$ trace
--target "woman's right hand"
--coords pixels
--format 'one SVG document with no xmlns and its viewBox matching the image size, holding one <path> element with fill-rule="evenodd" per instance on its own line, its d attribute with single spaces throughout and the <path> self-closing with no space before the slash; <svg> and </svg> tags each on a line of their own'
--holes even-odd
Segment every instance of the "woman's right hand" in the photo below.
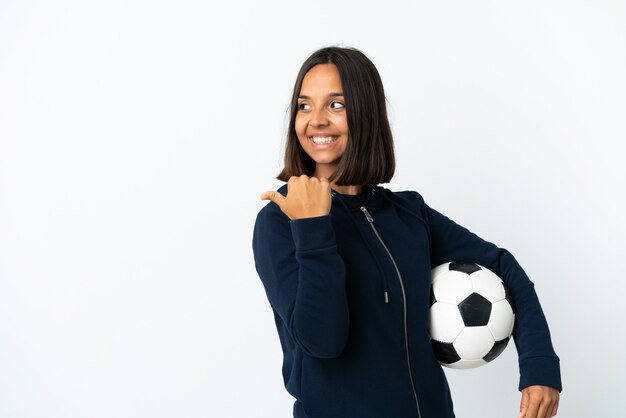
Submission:
<svg viewBox="0 0 626 418">
<path fill-rule="evenodd" d="M 298 176 L 300 177 L 293 176 L 287 181 L 288 192 L 286 197 L 275 191 L 269 191 L 262 193 L 261 200 L 270 200 L 277 204 L 283 212 L 291 219 L 297 219 L 314 217 L 326 215 L 330 213 L 331 203 L 331 189 L 329 181 L 325 178 L 309 177 L 305 175 Z"/>
</svg>

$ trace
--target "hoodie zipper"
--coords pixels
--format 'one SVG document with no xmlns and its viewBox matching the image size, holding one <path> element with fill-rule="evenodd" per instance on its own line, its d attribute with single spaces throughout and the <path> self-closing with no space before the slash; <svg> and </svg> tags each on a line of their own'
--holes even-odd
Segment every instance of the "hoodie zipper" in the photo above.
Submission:
<svg viewBox="0 0 626 418">
<path fill-rule="evenodd" d="M 409 349 L 407 323 L 407 306 L 405 289 L 402 277 L 398 267 L 391 253 L 379 234 L 374 224 L 374 220 L 364 206 L 361 206 L 361 210 L 364 214 L 368 222 L 379 241 L 384 248 L 392 262 L 397 274 L 401 289 L 403 301 L 403 311 L 404 331 L 405 343 L 406 357 L 410 380 L 411 385 L 415 400 L 418 416 L 418 418 L 421 418 L 421 415 L 418 398 L 413 378 L 411 364 Z"/>
</svg>

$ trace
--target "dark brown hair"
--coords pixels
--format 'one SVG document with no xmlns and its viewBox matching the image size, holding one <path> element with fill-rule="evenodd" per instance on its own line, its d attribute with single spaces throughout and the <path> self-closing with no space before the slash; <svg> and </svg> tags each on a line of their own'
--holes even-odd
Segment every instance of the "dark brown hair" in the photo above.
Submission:
<svg viewBox="0 0 626 418">
<path fill-rule="evenodd" d="M 303 64 L 297 76 L 290 104 L 290 116 L 283 169 L 276 178 L 287 182 L 290 177 L 304 174 L 311 176 L 315 169 L 315 161 L 307 154 L 299 143 L 295 128 L 295 121 L 298 110 L 298 98 L 305 75 L 310 69 L 319 64 L 334 64 L 339 71 L 345 102 L 349 138 L 346 149 L 339 162 L 337 169 L 329 179 L 339 185 L 375 185 L 381 183 L 388 183 L 394 175 L 395 167 L 395 160 L 392 134 L 387 115 L 384 91 L 380 75 L 372 62 L 358 49 L 332 46 L 320 49 L 312 54 Z"/>
</svg>

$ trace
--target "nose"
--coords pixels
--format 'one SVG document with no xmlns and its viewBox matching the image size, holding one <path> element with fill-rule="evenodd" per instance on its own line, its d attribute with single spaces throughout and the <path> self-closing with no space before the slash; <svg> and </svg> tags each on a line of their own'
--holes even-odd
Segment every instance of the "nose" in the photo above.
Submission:
<svg viewBox="0 0 626 418">
<path fill-rule="evenodd" d="M 310 124 L 315 127 L 322 126 L 324 126 L 328 124 L 328 120 L 326 112 L 324 108 L 322 107 L 318 107 L 318 108 L 314 110 L 311 114 Z"/>
</svg>

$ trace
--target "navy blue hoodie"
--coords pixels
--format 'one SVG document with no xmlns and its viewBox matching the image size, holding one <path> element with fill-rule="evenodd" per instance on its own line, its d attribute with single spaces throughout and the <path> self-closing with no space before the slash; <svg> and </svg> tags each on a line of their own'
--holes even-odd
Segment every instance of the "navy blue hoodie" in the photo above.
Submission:
<svg viewBox="0 0 626 418">
<path fill-rule="evenodd" d="M 286 388 L 295 399 L 294 418 L 443 418 L 454 417 L 452 400 L 445 376 L 433 353 L 427 330 L 430 295 L 431 268 L 450 261 L 475 262 L 488 268 L 504 280 L 512 296 L 516 311 L 516 319 L 513 335 L 519 357 L 520 380 L 519 389 L 537 384 L 561 389 L 559 360 L 552 347 L 548 326 L 532 283 L 514 258 L 508 251 L 482 239 L 428 206 L 417 192 L 394 192 L 379 186 L 367 186 L 364 191 L 361 205 L 333 190 L 330 215 L 291 220 L 271 201 L 259 211 L 254 228 L 253 249 L 256 267 L 271 305 L 284 355 L 282 372 Z M 286 197 L 287 184 L 277 190 Z"/>
</svg>

